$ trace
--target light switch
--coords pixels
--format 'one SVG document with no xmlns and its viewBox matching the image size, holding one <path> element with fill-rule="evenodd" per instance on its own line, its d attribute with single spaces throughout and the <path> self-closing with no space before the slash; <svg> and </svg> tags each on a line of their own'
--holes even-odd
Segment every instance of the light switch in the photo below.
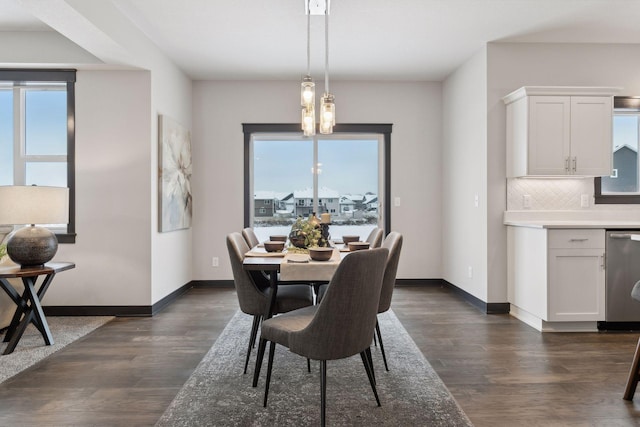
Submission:
<svg viewBox="0 0 640 427">
<path fill-rule="evenodd" d="M 474 199 L 474 205 L 476 208 L 479 207 L 479 195 L 477 194 L 475 194 Z"/>
<path fill-rule="evenodd" d="M 400 197 L 395 197 L 394 200 L 394 205 L 395 207 L 399 207 L 401 204 L 401 202 Z"/>
<path fill-rule="evenodd" d="M 531 207 L 531 196 L 529 195 L 523 195 L 523 207 L 526 209 L 530 209 Z"/>
</svg>

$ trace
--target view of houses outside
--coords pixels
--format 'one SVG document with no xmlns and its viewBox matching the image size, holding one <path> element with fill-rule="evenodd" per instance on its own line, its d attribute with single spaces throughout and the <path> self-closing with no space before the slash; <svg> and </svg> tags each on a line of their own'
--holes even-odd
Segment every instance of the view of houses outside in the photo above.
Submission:
<svg viewBox="0 0 640 427">
<path fill-rule="evenodd" d="M 640 191 L 638 177 L 638 171 L 640 167 L 638 163 L 639 125 L 639 114 L 621 114 L 614 115 L 613 166 L 613 175 L 610 177 L 602 177 L 602 192 L 606 193 L 627 192 L 636 193 Z"/>
<path fill-rule="evenodd" d="M 254 196 L 253 227 L 260 241 L 268 240 L 270 235 L 288 234 L 292 225 L 298 217 L 308 218 L 314 211 L 319 218 L 322 213 L 329 213 L 331 217 L 330 233 L 332 239 L 338 240 L 344 235 L 358 235 L 363 241 L 372 229 L 378 225 L 379 217 L 378 182 L 378 140 L 334 140 L 254 140 L 253 174 Z M 314 182 L 317 186 L 317 200 L 314 200 Z M 314 147 L 317 143 L 317 158 L 314 162 Z"/>
</svg>

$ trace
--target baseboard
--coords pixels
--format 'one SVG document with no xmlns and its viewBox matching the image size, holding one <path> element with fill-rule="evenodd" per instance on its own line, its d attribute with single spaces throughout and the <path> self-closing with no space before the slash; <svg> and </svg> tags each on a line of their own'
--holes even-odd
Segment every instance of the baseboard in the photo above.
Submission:
<svg viewBox="0 0 640 427">
<path fill-rule="evenodd" d="M 43 310 L 47 316 L 109 316 L 132 317 L 149 317 L 155 315 L 178 298 L 190 288 L 231 288 L 235 286 L 233 280 L 192 280 L 154 304 L 147 306 L 44 306 Z M 487 303 L 443 279 L 396 279 L 396 286 L 402 287 L 435 286 L 447 288 L 483 312 L 489 314 L 509 314 L 510 303 Z"/>
<path fill-rule="evenodd" d="M 442 287 L 442 279 L 396 279 L 395 286 L 400 287 L 406 287 L 427 286 L 435 286 Z"/>
<path fill-rule="evenodd" d="M 156 314 L 176 300 L 189 289 L 195 286 L 192 280 L 152 305 L 144 306 L 44 306 L 43 310 L 47 316 L 106 316 L 129 317 L 150 317 Z"/>
<path fill-rule="evenodd" d="M 449 282 L 445 280 L 442 280 L 443 286 L 449 289 L 461 297 L 466 301 L 477 308 L 483 312 L 487 314 L 509 314 L 510 304 L 508 303 L 488 303 L 481 300 L 473 295 L 469 293 Z"/>
<path fill-rule="evenodd" d="M 46 316 L 108 316 L 131 317 L 149 317 L 154 315 L 153 306 L 43 306 L 43 310 Z"/>
<path fill-rule="evenodd" d="M 190 282 L 194 288 L 234 288 L 234 280 L 194 280 Z"/>
</svg>

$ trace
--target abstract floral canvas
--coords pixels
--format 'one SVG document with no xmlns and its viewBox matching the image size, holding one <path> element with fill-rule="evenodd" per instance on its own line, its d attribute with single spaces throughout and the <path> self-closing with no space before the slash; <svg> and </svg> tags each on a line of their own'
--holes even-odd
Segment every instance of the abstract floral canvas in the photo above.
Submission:
<svg viewBox="0 0 640 427">
<path fill-rule="evenodd" d="M 164 232 L 182 229 L 191 228 L 192 214 L 192 198 L 191 185 L 192 163 L 190 131 L 174 120 L 164 115 L 160 115 L 158 119 L 159 125 L 159 231 Z"/>
</svg>

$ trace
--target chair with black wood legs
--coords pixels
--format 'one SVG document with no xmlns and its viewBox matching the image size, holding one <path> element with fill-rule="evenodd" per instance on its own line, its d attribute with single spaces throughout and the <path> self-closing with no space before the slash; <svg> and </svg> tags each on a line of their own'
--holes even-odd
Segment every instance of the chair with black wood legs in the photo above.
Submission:
<svg viewBox="0 0 640 427">
<path fill-rule="evenodd" d="M 388 254 L 388 248 L 379 248 L 350 254 L 343 259 L 335 273 L 320 304 L 315 306 L 292 311 L 264 321 L 262 326 L 261 340 L 270 341 L 267 376 L 265 386 L 264 404 L 266 408 L 276 343 L 283 345 L 292 352 L 311 359 L 320 361 L 321 375 L 321 425 L 325 426 L 327 360 L 336 360 L 360 354 L 366 372 L 378 406 L 380 403 L 370 361 L 370 347 L 373 337 L 385 264 Z M 263 355 L 258 354 L 257 373 Z"/>
<path fill-rule="evenodd" d="M 395 285 L 397 271 L 403 240 L 402 234 L 396 232 L 390 232 L 381 245 L 389 250 L 389 255 L 386 263 L 378 310 L 378 314 L 383 313 L 389 310 L 391 304 L 392 296 Z M 389 371 L 384 347 L 378 321 L 376 319 L 376 332 L 386 371 Z"/>
<path fill-rule="evenodd" d="M 369 247 L 372 248 L 377 248 L 381 246 L 383 240 L 384 234 L 384 230 L 378 227 L 373 228 L 365 241 L 370 243 Z"/>
<path fill-rule="evenodd" d="M 235 286 L 241 311 L 254 317 L 244 368 L 244 373 L 246 374 L 251 351 L 255 343 L 259 324 L 262 317 L 265 313 L 269 300 L 269 285 L 261 274 L 251 274 L 242 267 L 245 254 L 250 249 L 240 233 L 236 232 L 227 235 L 227 246 L 233 272 Z M 288 284 L 278 288 L 274 313 L 283 313 L 304 307 L 313 305 L 313 292 L 307 284 Z"/>
<path fill-rule="evenodd" d="M 634 395 L 637 387 L 638 382 L 640 379 L 640 338 L 637 344 L 629 374 L 623 398 L 630 401 L 633 400 Z M 631 293 L 631 297 L 636 301 L 640 301 L 640 280 L 634 286 Z"/>
<path fill-rule="evenodd" d="M 391 302 L 396 279 L 397 271 L 403 240 L 402 234 L 396 232 L 391 232 L 382 243 L 382 247 L 389 249 L 389 255 L 386 262 L 382 288 L 379 305 L 378 313 L 384 313 L 390 309 Z M 373 342 L 379 342 L 384 364 L 386 370 L 389 371 L 386 355 L 379 325 L 376 320 L 375 328 L 377 337 L 377 341 L 375 335 Z M 321 285 L 318 292 L 317 298 L 317 302 L 321 301 L 327 289 L 327 285 Z"/>
<path fill-rule="evenodd" d="M 259 244 L 259 240 L 253 229 L 249 227 L 242 229 L 242 235 L 246 242 L 249 247 L 249 248 L 253 248 Z"/>
</svg>

